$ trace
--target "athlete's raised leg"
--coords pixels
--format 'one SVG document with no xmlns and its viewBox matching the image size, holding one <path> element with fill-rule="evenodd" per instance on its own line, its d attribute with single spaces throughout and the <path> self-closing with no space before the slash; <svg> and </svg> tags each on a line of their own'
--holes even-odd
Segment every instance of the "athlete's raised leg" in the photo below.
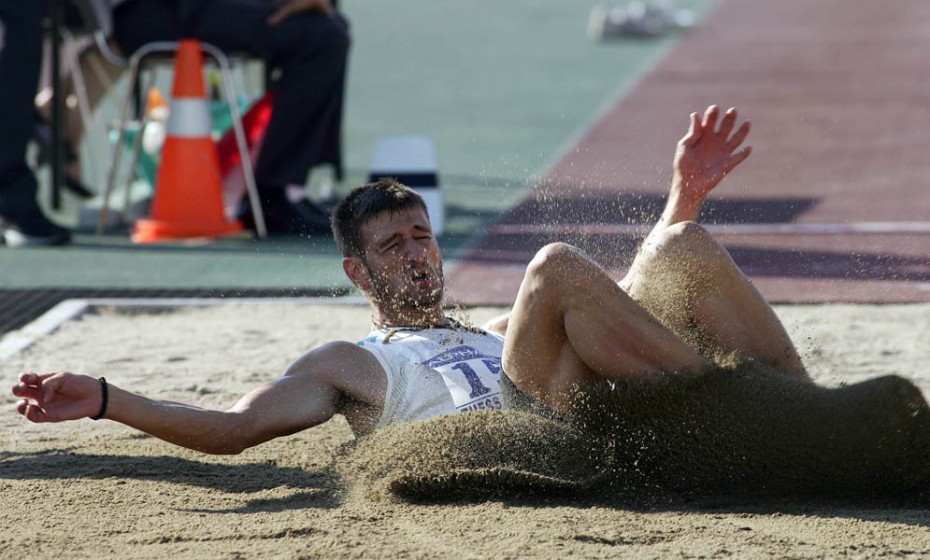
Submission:
<svg viewBox="0 0 930 560">
<path fill-rule="evenodd" d="M 724 177 L 750 155 L 751 148 L 740 148 L 750 129 L 748 121 L 736 128 L 737 112 L 730 108 L 720 120 L 719 108 L 712 106 L 701 116 L 693 112 L 689 132 L 679 141 L 674 160 L 674 177 L 667 207 L 623 283 L 615 284 L 603 269 L 576 248 L 562 244 L 547 245 L 530 263 L 509 320 L 503 359 L 508 377 L 522 390 L 558 410 L 566 410 L 572 386 L 599 379 L 634 380 L 703 369 L 711 364 L 699 350 L 739 351 L 741 356 L 769 363 L 792 375 L 807 376 L 796 352 L 773 311 L 723 250 L 695 220 L 706 196 Z"/>
<path fill-rule="evenodd" d="M 704 228 L 694 222 L 707 195 L 737 166 L 750 155 L 750 147 L 739 149 L 749 132 L 748 120 L 734 131 L 737 115 L 734 109 L 727 110 L 717 127 L 719 110 L 711 105 L 702 117 L 692 113 L 690 130 L 678 143 L 673 165 L 674 174 L 668 202 L 661 218 L 644 243 L 621 287 L 683 339 L 706 355 L 735 353 L 741 357 L 760 361 L 791 375 L 808 378 L 797 351 L 771 307 L 735 264 L 729 255 Z"/>
<path fill-rule="evenodd" d="M 803 378 L 808 377 L 798 352 L 773 309 L 737 266 L 729 255 L 704 228 L 693 222 L 681 222 L 667 228 L 642 249 L 627 275 L 620 283 L 622 288 L 686 342 L 707 356 L 734 354 L 740 358 L 756 360 L 787 374 Z"/>
<path fill-rule="evenodd" d="M 520 390 L 555 409 L 567 412 L 572 387 L 605 378 L 620 381 L 641 380 L 707 368 L 710 363 L 652 316 L 619 287 L 600 266 L 575 247 L 559 243 L 545 246 L 528 266 L 509 320 L 503 356 L 504 371 Z"/>
</svg>

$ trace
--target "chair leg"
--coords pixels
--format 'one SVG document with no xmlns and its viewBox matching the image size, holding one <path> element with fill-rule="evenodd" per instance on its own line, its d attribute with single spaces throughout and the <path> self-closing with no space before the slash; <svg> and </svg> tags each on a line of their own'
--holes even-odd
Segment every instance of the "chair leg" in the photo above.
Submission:
<svg viewBox="0 0 930 560">
<path fill-rule="evenodd" d="M 67 46 L 64 50 L 70 54 L 69 64 L 74 85 L 74 89 L 78 110 L 85 139 L 106 140 L 106 135 L 100 122 L 93 118 L 92 110 L 83 69 L 81 65 L 80 54 L 74 47 L 77 41 L 69 30 L 63 29 L 62 34 Z M 109 149 L 100 150 L 95 142 L 88 142 L 89 150 L 92 155 L 88 161 L 93 171 L 92 175 L 97 178 L 100 163 L 103 162 L 104 167 L 108 168 Z M 73 146 L 76 152 L 78 147 Z"/>
<path fill-rule="evenodd" d="M 124 97 L 121 105 L 120 116 L 117 127 L 117 136 L 103 194 L 101 210 L 98 221 L 97 234 L 103 234 L 107 225 L 109 206 L 109 201 L 117 179 L 118 171 L 120 166 L 126 127 L 128 120 L 129 107 L 132 95 L 132 86 L 135 82 L 138 72 L 138 60 L 134 56 L 130 63 L 128 82 L 130 89 Z"/>
<path fill-rule="evenodd" d="M 232 124 L 241 161 L 253 218 L 259 238 L 267 238 L 267 232 L 249 152 L 233 83 L 228 57 L 218 48 L 210 44 L 201 42 L 201 49 L 212 56 L 220 66 L 221 80 L 221 88 L 225 99 L 230 109 Z"/>
</svg>

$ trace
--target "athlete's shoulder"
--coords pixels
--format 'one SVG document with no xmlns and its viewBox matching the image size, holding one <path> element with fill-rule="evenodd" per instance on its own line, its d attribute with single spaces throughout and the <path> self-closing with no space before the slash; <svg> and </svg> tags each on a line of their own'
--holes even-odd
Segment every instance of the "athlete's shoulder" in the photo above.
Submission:
<svg viewBox="0 0 930 560">
<path fill-rule="evenodd" d="M 384 374 L 381 365 L 370 353 L 354 343 L 346 341 L 334 341 L 325 344 L 304 354 L 294 362 L 287 371 L 292 374 L 313 375 L 343 380 Z"/>
</svg>

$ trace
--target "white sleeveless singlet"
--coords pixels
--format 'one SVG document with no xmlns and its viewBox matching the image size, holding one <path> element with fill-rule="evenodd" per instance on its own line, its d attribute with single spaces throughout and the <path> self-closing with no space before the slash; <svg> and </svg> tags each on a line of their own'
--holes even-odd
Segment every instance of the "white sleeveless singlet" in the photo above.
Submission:
<svg viewBox="0 0 930 560">
<path fill-rule="evenodd" d="M 502 409 L 499 381 L 504 337 L 480 329 L 468 328 L 453 323 L 452 328 L 408 329 L 402 328 L 383 330 L 375 328 L 368 337 L 356 344 L 372 353 L 379 360 L 387 375 L 387 389 L 382 414 L 376 428 L 381 428 L 394 423 L 485 409 Z"/>
</svg>

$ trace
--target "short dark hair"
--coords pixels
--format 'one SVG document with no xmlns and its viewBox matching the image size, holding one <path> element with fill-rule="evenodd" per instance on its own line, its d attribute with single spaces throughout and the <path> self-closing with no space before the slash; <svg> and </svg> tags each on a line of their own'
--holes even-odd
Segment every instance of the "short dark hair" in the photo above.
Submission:
<svg viewBox="0 0 930 560">
<path fill-rule="evenodd" d="M 332 228 L 336 244 L 344 257 L 364 257 L 362 246 L 361 233 L 362 226 L 375 216 L 384 212 L 397 212 L 414 207 L 419 207 L 426 211 L 426 206 L 421 196 L 412 189 L 392 178 L 383 178 L 375 182 L 362 185 L 353 189 L 339 203 L 332 216 Z"/>
</svg>

